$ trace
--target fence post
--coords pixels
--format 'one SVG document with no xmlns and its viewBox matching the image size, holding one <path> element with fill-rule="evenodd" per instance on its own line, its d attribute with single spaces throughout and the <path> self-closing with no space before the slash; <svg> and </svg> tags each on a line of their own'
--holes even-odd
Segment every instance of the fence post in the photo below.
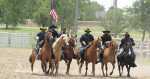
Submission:
<svg viewBox="0 0 150 79">
<path fill-rule="evenodd" d="M 8 33 L 8 47 L 11 47 L 11 35 L 12 34 Z"/>
</svg>

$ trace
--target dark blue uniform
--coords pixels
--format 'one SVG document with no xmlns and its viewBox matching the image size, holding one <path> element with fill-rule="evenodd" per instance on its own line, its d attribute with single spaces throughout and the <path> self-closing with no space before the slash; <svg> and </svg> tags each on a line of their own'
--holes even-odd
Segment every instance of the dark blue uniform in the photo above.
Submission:
<svg viewBox="0 0 150 79">
<path fill-rule="evenodd" d="M 89 43 L 93 41 L 94 39 L 94 38 L 91 34 L 87 33 L 83 35 L 82 35 L 80 39 L 80 42 L 82 47 L 80 49 L 80 54 L 81 58 L 84 58 L 84 53 L 87 47 L 89 47 Z M 83 42 L 84 42 L 84 43 L 83 44 Z"/>
<path fill-rule="evenodd" d="M 90 42 L 94 40 L 94 39 L 93 35 L 89 34 L 86 34 L 82 35 L 80 39 L 80 44 L 81 42 L 82 47 L 84 47 L 88 45 L 89 45 Z M 83 43 L 84 41 L 85 43 L 86 44 Z"/>
<path fill-rule="evenodd" d="M 101 37 L 102 41 L 102 45 L 106 45 L 104 44 L 108 41 L 111 41 L 112 39 L 111 35 L 110 35 L 106 33 L 107 34 L 105 34 Z"/>
<path fill-rule="evenodd" d="M 40 48 L 44 45 L 44 41 L 45 35 L 46 32 L 40 32 L 36 35 L 40 38 L 37 40 Z"/>
<path fill-rule="evenodd" d="M 127 37 L 125 39 L 124 37 L 121 41 L 121 43 L 119 47 L 120 48 L 124 47 L 122 46 L 129 42 L 133 43 L 132 44 L 133 47 L 135 44 L 134 40 L 132 39 L 134 38 Z"/>
</svg>

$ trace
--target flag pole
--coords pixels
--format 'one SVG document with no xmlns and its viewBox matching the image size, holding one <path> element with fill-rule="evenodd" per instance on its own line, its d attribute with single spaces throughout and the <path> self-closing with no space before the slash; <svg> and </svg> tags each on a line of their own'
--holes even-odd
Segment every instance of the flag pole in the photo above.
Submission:
<svg viewBox="0 0 150 79">
<path fill-rule="evenodd" d="M 56 10 L 56 0 L 51 0 L 51 10 L 54 9 Z M 56 22 L 52 16 L 51 17 L 51 23 L 52 25 L 56 25 Z"/>
</svg>

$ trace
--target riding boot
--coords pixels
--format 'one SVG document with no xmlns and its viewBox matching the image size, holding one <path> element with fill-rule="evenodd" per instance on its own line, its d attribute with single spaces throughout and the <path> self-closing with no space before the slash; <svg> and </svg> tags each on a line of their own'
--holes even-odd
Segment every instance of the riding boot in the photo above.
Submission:
<svg viewBox="0 0 150 79">
<path fill-rule="evenodd" d="M 62 49 L 61 60 L 65 59 L 64 58 L 64 51 Z"/>
<path fill-rule="evenodd" d="M 37 48 L 36 53 L 37 51 L 36 59 L 38 59 L 39 61 L 40 57 L 40 48 Z"/>
<path fill-rule="evenodd" d="M 99 62 L 102 62 L 103 60 L 103 56 L 104 50 L 102 50 L 102 52 L 100 54 L 99 58 Z"/>
</svg>

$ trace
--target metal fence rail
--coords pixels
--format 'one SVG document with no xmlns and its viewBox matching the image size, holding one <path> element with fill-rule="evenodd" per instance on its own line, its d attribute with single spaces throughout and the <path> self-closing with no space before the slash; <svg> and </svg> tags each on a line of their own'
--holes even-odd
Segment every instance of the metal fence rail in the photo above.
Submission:
<svg viewBox="0 0 150 79">
<path fill-rule="evenodd" d="M 33 45 L 33 34 L 27 33 L 13 33 L 1 32 L 0 35 L 0 47 L 5 47 L 20 48 L 31 48 Z"/>
</svg>

